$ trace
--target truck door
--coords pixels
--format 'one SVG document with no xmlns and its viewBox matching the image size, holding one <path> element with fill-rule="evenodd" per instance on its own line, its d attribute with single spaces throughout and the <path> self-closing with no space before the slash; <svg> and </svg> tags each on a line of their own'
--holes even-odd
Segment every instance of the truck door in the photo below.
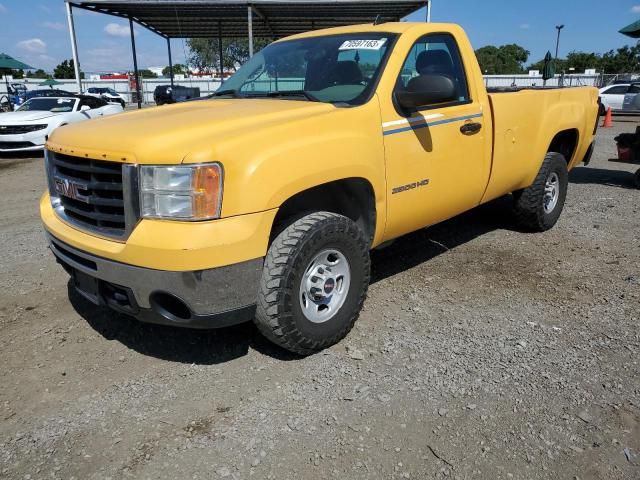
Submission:
<svg viewBox="0 0 640 480">
<path fill-rule="evenodd" d="M 388 192 L 388 218 L 385 238 L 393 238 L 449 218 L 477 206 L 480 202 L 489 179 L 491 156 L 491 112 L 483 110 L 486 95 L 481 98 L 473 83 L 468 80 L 469 68 L 465 69 L 456 39 L 450 34 L 439 33 L 422 36 L 412 47 L 397 80 L 394 93 L 393 108 L 383 109 L 383 130 L 385 149 Z M 419 80 L 424 75 L 441 75 L 452 79 L 455 87 L 455 98 L 445 103 L 425 105 L 407 111 L 398 106 L 395 97 L 397 91 L 414 91 L 430 83 Z"/>
</svg>

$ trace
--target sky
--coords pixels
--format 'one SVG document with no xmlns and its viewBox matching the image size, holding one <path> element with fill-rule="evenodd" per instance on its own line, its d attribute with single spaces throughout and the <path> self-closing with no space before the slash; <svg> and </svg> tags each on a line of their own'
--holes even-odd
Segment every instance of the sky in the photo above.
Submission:
<svg viewBox="0 0 640 480">
<path fill-rule="evenodd" d="M 432 21 L 458 23 L 465 28 L 475 48 L 487 45 L 519 44 L 531 52 L 530 64 L 542 58 L 547 50 L 555 51 L 556 34 L 555 25 L 564 24 L 560 46 L 560 56 L 576 50 L 602 53 L 634 42 L 618 33 L 619 29 L 640 18 L 640 0 L 541 0 L 532 1 L 516 0 L 433 0 Z M 71 57 L 71 49 L 63 0 L 0 0 L 0 51 L 15 57 L 35 67 L 50 71 L 63 60 Z M 108 72 L 132 70 L 132 62 L 128 23 L 121 19 L 75 9 L 75 16 L 81 68 L 86 72 Z M 136 38 L 140 68 L 164 66 L 168 65 L 166 41 L 142 27 L 136 27 Z M 184 63 L 187 49 L 183 40 L 172 40 L 174 63 Z M 422 22 L 426 15 L 421 10 L 407 19 Z"/>
</svg>

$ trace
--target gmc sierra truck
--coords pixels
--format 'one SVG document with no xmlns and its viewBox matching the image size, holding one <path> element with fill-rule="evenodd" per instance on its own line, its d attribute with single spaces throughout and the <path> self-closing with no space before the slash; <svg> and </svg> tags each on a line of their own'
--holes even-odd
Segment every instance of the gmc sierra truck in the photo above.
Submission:
<svg viewBox="0 0 640 480">
<path fill-rule="evenodd" d="M 145 321 L 196 328 L 213 328 L 253 320 L 264 335 L 280 346 L 305 356 L 339 342 L 351 330 L 364 302 L 370 278 L 370 250 L 403 235 L 443 221 L 496 198 L 512 194 L 516 220 L 527 230 L 542 232 L 554 226 L 563 210 L 570 169 L 591 157 L 598 114 L 598 90 L 590 88 L 486 90 L 474 52 L 462 28 L 451 24 L 389 23 L 314 31 L 276 41 L 254 56 L 210 98 L 161 108 L 152 108 L 56 129 L 45 147 L 49 190 L 41 197 L 41 215 L 52 252 L 71 277 L 72 286 L 88 300 Z"/>
</svg>

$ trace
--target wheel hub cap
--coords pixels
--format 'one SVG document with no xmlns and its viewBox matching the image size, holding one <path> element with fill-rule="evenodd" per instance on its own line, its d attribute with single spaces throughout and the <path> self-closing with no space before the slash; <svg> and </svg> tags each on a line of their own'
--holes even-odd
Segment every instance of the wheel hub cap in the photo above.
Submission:
<svg viewBox="0 0 640 480">
<path fill-rule="evenodd" d="M 545 185 L 544 204 L 544 210 L 547 214 L 552 212 L 555 208 L 558 202 L 559 197 L 560 193 L 560 182 L 557 173 L 553 172 L 548 178 Z"/>
<path fill-rule="evenodd" d="M 299 298 L 302 311 L 306 318 L 313 323 L 323 323 L 334 317 L 345 302 L 349 289 L 351 276 L 349 263 L 346 258 L 340 251 L 333 249 L 325 249 L 313 258 L 302 277 L 299 293 Z"/>
</svg>

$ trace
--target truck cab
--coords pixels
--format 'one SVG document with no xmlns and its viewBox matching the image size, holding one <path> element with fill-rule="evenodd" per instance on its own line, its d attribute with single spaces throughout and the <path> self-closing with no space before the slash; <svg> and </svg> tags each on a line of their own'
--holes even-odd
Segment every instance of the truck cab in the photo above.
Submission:
<svg viewBox="0 0 640 480">
<path fill-rule="evenodd" d="M 566 197 L 568 171 L 590 156 L 598 113 L 598 90 L 591 88 L 486 90 L 472 46 L 461 27 L 452 24 L 392 23 L 314 31 L 277 41 L 254 56 L 209 99 L 128 113 L 58 130 L 49 139 L 46 154 L 49 188 L 42 197 L 41 214 L 54 255 L 70 274 L 75 288 L 90 301 L 151 322 L 208 329 L 253 320 L 267 338 L 298 354 L 310 354 L 340 341 L 351 329 L 364 302 L 370 277 L 370 250 L 407 233 L 433 225 L 503 195 L 512 194 L 516 221 L 531 231 L 546 231 L 557 223 Z"/>
</svg>

